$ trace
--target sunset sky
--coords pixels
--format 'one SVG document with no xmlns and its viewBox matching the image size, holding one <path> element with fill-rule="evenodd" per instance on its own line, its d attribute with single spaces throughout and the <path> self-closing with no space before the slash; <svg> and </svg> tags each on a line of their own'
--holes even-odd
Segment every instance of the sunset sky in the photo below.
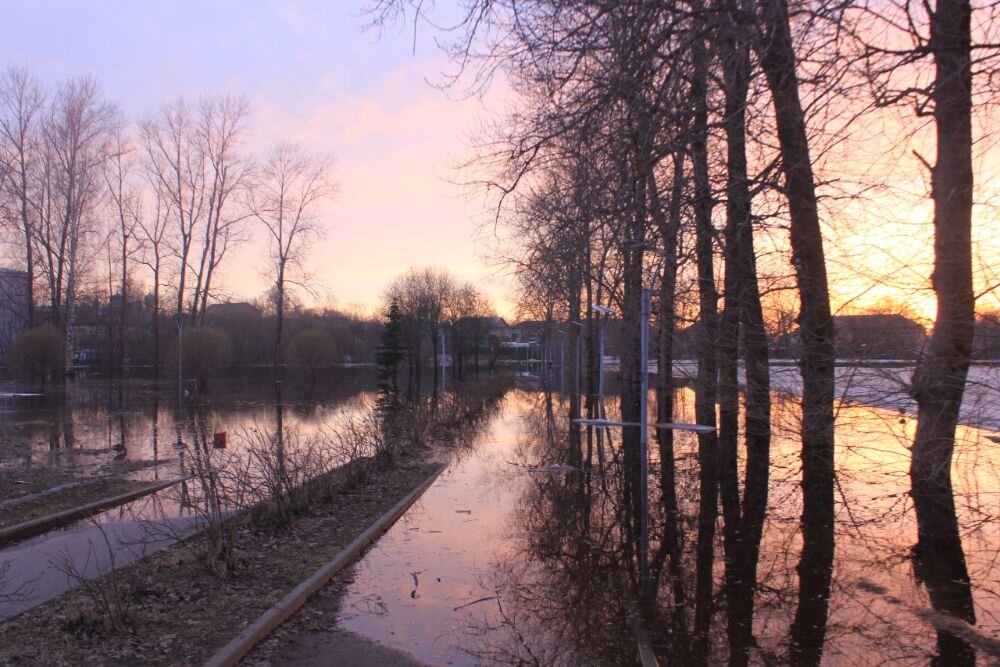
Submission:
<svg viewBox="0 0 1000 667">
<path fill-rule="evenodd" d="M 200 95 L 223 94 L 247 95 L 251 101 L 249 149 L 262 156 L 276 141 L 291 140 L 333 155 L 339 192 L 324 210 L 328 237 L 310 253 L 316 281 L 338 305 L 375 305 L 388 280 L 412 266 L 431 265 L 446 268 L 463 280 L 471 280 L 500 302 L 505 291 L 474 239 L 485 208 L 453 183 L 462 179 L 455 167 L 466 159 L 486 102 L 436 90 L 426 80 L 440 81 L 448 66 L 427 30 L 418 34 L 415 52 L 413 30 L 398 27 L 382 35 L 363 29 L 362 1 L 304 2 L 153 0 L 133 1 L 93 0 L 68 2 L 18 2 L 5 5 L 5 38 L 0 41 L 0 64 L 27 66 L 48 86 L 81 74 L 95 75 L 107 99 L 119 105 L 132 120 L 155 112 L 163 102 L 182 96 L 194 103 Z M 255 298 L 267 289 L 261 248 L 247 247 L 225 264 L 225 285 L 238 298 Z"/>
<path fill-rule="evenodd" d="M 437 266 L 475 284 L 493 299 L 503 315 L 512 315 L 508 283 L 488 259 L 490 234 L 479 234 L 480 226 L 491 221 L 490 206 L 455 183 L 473 177 L 457 168 L 472 156 L 471 146 L 482 125 L 512 103 L 501 82 L 483 99 L 465 97 L 461 88 L 443 91 L 427 82 L 441 83 L 451 67 L 434 42 L 441 35 L 425 24 L 415 35 L 412 25 L 396 25 L 383 34 L 365 30 L 364 0 L 327 2 L 150 0 L 146 1 L 91 0 L 74 2 L 17 2 L 5 6 L 5 39 L 0 42 L 0 65 L 26 65 L 50 87 L 78 74 L 94 74 L 107 97 L 134 120 L 156 112 L 163 103 L 181 96 L 194 103 L 200 95 L 245 94 L 253 105 L 247 150 L 261 156 L 278 141 L 291 140 L 334 155 L 338 195 L 323 208 L 327 237 L 312 248 L 309 260 L 320 294 L 316 302 L 372 309 L 389 280 L 413 266 Z M 823 160 L 835 168 L 823 176 L 835 185 L 823 206 L 833 305 L 840 312 L 857 312 L 897 303 L 929 325 L 936 303 L 928 286 L 933 236 L 928 178 L 912 150 L 933 157 L 927 129 L 913 135 L 909 110 L 897 109 L 829 133 L 835 138 Z M 977 290 L 999 282 L 995 230 L 1000 209 L 993 185 L 1000 176 L 996 142 L 988 142 L 977 163 Z M 223 265 L 225 295 L 237 300 L 257 298 L 269 288 L 262 245 L 246 244 Z M 762 270 L 788 275 L 787 254 L 778 253 L 773 262 L 761 256 Z M 448 25 L 449 3 L 438 3 L 433 19 Z M 992 115 L 977 119 L 979 135 L 989 137 Z M 979 302 L 983 310 L 1000 308 L 995 291 Z M 842 197 L 852 189 L 864 197 Z M 766 99 L 760 113 L 769 116 Z"/>
</svg>

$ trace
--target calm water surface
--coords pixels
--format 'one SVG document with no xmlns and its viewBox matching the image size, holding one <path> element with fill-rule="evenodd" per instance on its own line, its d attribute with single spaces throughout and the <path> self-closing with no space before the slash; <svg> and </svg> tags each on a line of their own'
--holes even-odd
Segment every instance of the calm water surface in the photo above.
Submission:
<svg viewBox="0 0 1000 667">
<path fill-rule="evenodd" d="M 359 368 L 336 368 L 312 387 L 308 382 L 287 381 L 276 385 L 269 370 L 249 371 L 237 377 L 213 381 L 205 392 L 183 398 L 178 408 L 177 384 L 168 380 L 127 380 L 122 384 L 97 379 L 68 379 L 63 390 L 35 396 L 16 394 L 31 392 L 31 387 L 10 386 L 0 397 L 0 466 L 29 465 L 57 466 L 88 471 L 117 461 L 166 463 L 175 460 L 178 435 L 190 445 L 197 439 L 212 439 L 215 432 L 226 432 L 230 446 L 239 447 L 249 429 L 274 430 L 279 416 L 275 407 L 280 405 L 282 425 L 306 437 L 327 427 L 343 413 L 355 411 L 372 396 L 375 386 L 374 370 Z"/>
<path fill-rule="evenodd" d="M 634 664 L 637 566 L 633 510 L 626 504 L 620 432 L 600 434 L 571 423 L 567 397 L 528 385 L 508 393 L 502 411 L 474 441 L 457 450 L 449 469 L 419 502 L 357 565 L 337 623 L 434 664 Z M 792 626 L 797 614 L 822 624 L 818 647 L 810 648 L 826 664 L 997 664 L 1000 660 L 1000 464 L 989 407 L 1000 405 L 995 386 L 984 380 L 974 393 L 980 428 L 960 426 L 952 473 L 962 553 L 971 581 L 975 625 L 958 622 L 928 595 L 929 571 L 915 566 L 916 523 L 909 491 L 908 467 L 915 422 L 905 405 L 865 406 L 854 378 L 838 411 L 835 552 L 829 593 L 820 600 L 800 599 L 798 567 L 802 558 L 799 413 L 795 398 L 775 393 L 768 507 L 752 604 L 751 664 L 781 664 L 790 661 Z M 343 370 L 314 388 L 283 382 L 279 391 L 267 373 L 214 383 L 208 394 L 177 404 L 175 384 L 131 381 L 122 388 L 98 381 L 70 381 L 64 394 L 46 397 L 11 396 L 0 399 L 0 466 L 27 464 L 94 470 L 115 461 L 159 462 L 147 475 L 166 479 L 178 475 L 177 436 L 189 444 L 225 430 L 234 449 L 248 429 L 275 429 L 278 422 L 305 435 L 325 429 L 341 415 L 357 411 L 371 399 L 373 373 Z M 699 478 L 697 437 L 677 432 L 675 442 L 677 517 L 664 514 L 657 440 L 650 440 L 650 558 L 656 590 L 644 622 L 659 655 L 674 664 L 728 661 L 727 626 L 746 621 L 748 610 L 730 605 L 724 588 L 723 520 L 719 518 L 710 545 L 698 542 Z M 677 420 L 694 421 L 692 392 L 683 388 L 676 392 Z M 698 557 L 709 556 L 711 578 L 698 577 Z M 67 544 L 85 539 L 69 530 L 58 538 Z M 872 375 L 866 390 L 877 391 L 883 376 Z M 678 538 L 676 558 L 668 556 L 670 535 Z M 107 519 L 125 524 L 132 520 L 123 515 Z"/>
<path fill-rule="evenodd" d="M 477 442 L 461 454 L 403 522 L 398 524 L 358 563 L 337 624 L 435 664 L 635 664 L 636 561 L 623 491 L 619 434 L 605 437 L 603 464 L 597 435 L 569 422 L 567 401 L 557 394 L 521 389 L 508 394 L 504 411 Z M 793 619 L 820 602 L 829 605 L 818 646 L 806 648 L 830 665 L 993 664 L 1000 662 L 1000 459 L 987 431 L 961 426 L 953 469 L 961 543 L 972 584 L 976 625 L 961 624 L 930 602 L 926 581 L 911 558 L 917 532 L 909 491 L 908 465 L 915 420 L 895 409 L 841 405 L 837 423 L 836 549 L 829 596 L 821 600 L 800 600 L 798 567 L 802 553 L 798 407 L 793 399 L 775 395 L 770 492 L 752 608 L 753 638 L 748 658 L 752 664 L 783 664 L 789 661 Z M 728 661 L 727 626 L 742 612 L 726 603 L 721 517 L 716 524 L 706 643 L 700 645 L 696 634 L 699 585 L 697 578 L 698 528 L 699 489 L 696 435 L 676 434 L 679 557 L 671 564 L 662 545 L 668 522 L 663 512 L 655 438 L 651 443 L 650 561 L 662 570 L 646 625 L 657 652 L 671 664 L 724 664 Z M 676 396 L 680 419 L 693 421 L 693 394 L 684 388 Z"/>
</svg>

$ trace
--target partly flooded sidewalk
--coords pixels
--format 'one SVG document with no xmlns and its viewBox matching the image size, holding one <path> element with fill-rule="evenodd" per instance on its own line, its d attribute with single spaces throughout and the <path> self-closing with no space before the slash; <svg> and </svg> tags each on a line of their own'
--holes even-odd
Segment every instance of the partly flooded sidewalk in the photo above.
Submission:
<svg viewBox="0 0 1000 667">
<path fill-rule="evenodd" d="M 519 410 L 508 410 L 471 452 L 462 452 L 419 500 L 353 567 L 343 597 L 321 596 L 308 604 L 304 613 L 323 618 L 323 626 L 284 634 L 278 649 L 268 657 L 271 664 L 331 664 L 360 665 L 474 665 L 483 663 L 482 651 L 507 641 L 494 630 L 505 625 L 495 578 L 496 569 L 514 557 L 510 518 L 527 478 L 538 475 L 517 462 Z"/>
<path fill-rule="evenodd" d="M 195 516 L 182 510 L 170 487 L 149 495 L 26 540 L 0 550 L 0 562 L 3 566 L 4 595 L 0 596 L 0 620 L 9 618 L 49 601 L 86 579 L 93 579 L 172 545 L 195 529 L 198 522 Z"/>
</svg>

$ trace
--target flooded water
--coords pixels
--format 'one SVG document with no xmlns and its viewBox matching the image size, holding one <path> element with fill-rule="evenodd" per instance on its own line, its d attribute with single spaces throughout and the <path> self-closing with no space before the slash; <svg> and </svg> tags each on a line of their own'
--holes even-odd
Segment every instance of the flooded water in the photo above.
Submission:
<svg viewBox="0 0 1000 667">
<path fill-rule="evenodd" d="M 230 464 L 247 456 L 247 447 L 265 444 L 260 434 L 287 433 L 283 442 L 290 467 L 298 460 L 296 450 L 311 446 L 309 437 L 335 427 L 340 417 L 362 413 L 373 399 L 374 375 L 371 370 L 342 369 L 322 385 L 311 387 L 290 382 L 276 385 L 268 371 L 213 383 L 207 393 L 182 397 L 179 410 L 175 384 L 133 380 L 122 386 L 95 380 L 68 381 L 64 390 L 44 396 L 12 391 L 0 397 L 0 466 L 53 467 L 85 474 L 96 472 L 120 474 L 137 479 L 176 481 L 196 473 L 195 466 L 210 464 L 218 470 L 246 467 Z M 4 549 L 0 553 L 0 618 L 12 616 L 45 602 L 73 586 L 173 544 L 204 523 L 204 502 L 195 479 Z M 227 449 L 214 451 L 214 434 L 227 433 Z M 337 452 L 330 452 L 329 465 L 336 465 Z"/>
<path fill-rule="evenodd" d="M 934 575 L 956 554 L 941 552 L 914 559 L 917 527 L 909 492 L 909 450 L 916 422 L 900 410 L 845 403 L 838 409 L 835 549 L 832 572 L 813 566 L 814 552 L 803 552 L 799 409 L 794 399 L 775 394 L 768 507 L 753 588 L 726 578 L 724 521 L 719 517 L 708 544 L 699 535 L 698 436 L 677 432 L 674 441 L 676 515 L 666 513 L 656 441 L 651 440 L 649 558 L 653 593 L 641 616 L 657 654 L 669 664 L 727 663 L 734 629 L 749 624 L 747 659 L 751 664 L 784 664 L 792 661 L 850 665 L 997 664 L 1000 660 L 1000 459 L 990 431 L 961 426 L 953 465 L 954 497 L 964 563 L 970 578 L 975 625 L 954 618 L 955 587 Z M 611 665 L 636 663 L 639 571 L 630 505 L 626 503 L 619 432 L 604 435 L 603 449 L 597 433 L 570 422 L 568 402 L 557 394 L 521 389 L 508 394 L 504 411 L 472 449 L 463 454 L 400 522 L 358 563 L 337 624 L 432 664 L 458 665 L 499 664 Z M 684 388 L 675 395 L 679 421 L 693 421 L 693 394 Z M 750 590 L 749 604 L 741 603 L 738 590 Z M 807 590 L 800 596 L 800 570 Z"/>
<path fill-rule="evenodd" d="M 718 503 L 705 522 L 696 434 L 674 432 L 672 466 L 662 466 L 656 438 L 650 438 L 648 569 L 640 571 L 636 517 L 619 429 L 594 430 L 572 423 L 568 398 L 527 377 L 505 396 L 503 408 L 469 446 L 458 449 L 448 469 L 415 506 L 357 565 L 337 625 L 435 664 L 627 665 L 637 663 L 637 627 L 644 627 L 657 654 L 668 664 L 729 663 L 734 646 L 744 646 L 749 664 L 815 663 L 855 665 L 1000 664 L 1000 461 L 996 441 L 998 394 L 990 369 L 979 374 L 959 431 L 952 471 L 957 541 L 933 540 L 916 551 L 918 528 L 909 487 L 909 450 L 916 424 L 899 384 L 906 370 L 838 371 L 836 502 L 832 569 L 821 550 L 804 548 L 798 404 L 791 375 L 773 396 L 771 454 L 766 513 L 752 585 L 740 579 L 738 542 L 730 543 Z M 102 382 L 72 382 L 56 397 L 0 396 L 0 465 L 25 464 L 91 470 L 118 460 L 160 463 L 140 474 L 157 479 L 175 479 L 183 469 L 175 442 L 209 447 L 214 433 L 226 431 L 233 456 L 251 432 L 286 427 L 307 436 L 369 403 L 373 384 L 371 372 L 347 372 L 325 387 L 276 386 L 266 374 L 216 383 L 206 395 L 184 398 L 178 410 L 174 386 L 132 381 L 121 392 Z M 20 581 L 32 581 L 34 605 L 66 588 L 66 557 L 81 574 L 109 566 L 94 555 L 107 535 L 118 566 L 162 545 L 149 532 L 149 517 L 172 522 L 169 544 L 191 521 L 169 494 L 102 514 L 97 526 L 86 521 L 0 552 Z M 676 421 L 695 422 L 691 390 L 675 391 Z M 0 617 L 26 608 L 13 600 L 0 610 Z M 649 595 L 640 597 L 643 574 L 651 581 Z M 608 399 L 608 417 L 618 414 L 615 398 Z"/>
<path fill-rule="evenodd" d="M 43 395 L 30 395 L 25 387 L 12 387 L 0 397 L 0 466 L 29 465 L 54 466 L 87 472 L 115 461 L 160 463 L 174 461 L 178 435 L 186 441 L 202 436 L 212 439 L 216 432 L 227 432 L 228 442 L 237 446 L 251 428 L 274 430 L 279 417 L 284 426 L 307 436 L 325 427 L 341 413 L 356 410 L 359 404 L 370 398 L 375 387 L 374 369 L 340 368 L 314 387 L 307 382 L 286 381 L 277 386 L 269 369 L 249 371 L 237 377 L 213 381 L 205 391 L 195 396 L 184 395 L 179 402 L 175 381 L 128 380 L 122 385 L 104 380 L 68 379 L 64 389 Z M 149 475 L 158 478 L 171 471 L 154 467 Z M 275 411 L 276 404 L 283 408 L 280 418 Z"/>
</svg>

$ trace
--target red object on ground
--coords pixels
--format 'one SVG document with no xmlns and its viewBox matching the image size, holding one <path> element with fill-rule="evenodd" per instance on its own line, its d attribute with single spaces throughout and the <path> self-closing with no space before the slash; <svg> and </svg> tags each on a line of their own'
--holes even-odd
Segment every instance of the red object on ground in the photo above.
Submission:
<svg viewBox="0 0 1000 667">
<path fill-rule="evenodd" d="M 227 444 L 227 432 L 215 432 L 214 435 L 214 449 L 225 449 Z"/>
</svg>

